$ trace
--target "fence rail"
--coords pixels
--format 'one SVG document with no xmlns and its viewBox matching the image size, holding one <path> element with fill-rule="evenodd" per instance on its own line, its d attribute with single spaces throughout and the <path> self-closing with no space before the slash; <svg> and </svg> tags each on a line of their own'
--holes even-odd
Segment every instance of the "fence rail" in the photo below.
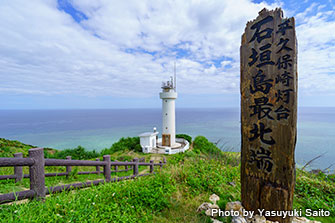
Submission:
<svg viewBox="0 0 335 223">
<path fill-rule="evenodd" d="M 56 159 L 44 159 L 44 155 L 43 148 L 33 148 L 28 151 L 29 157 L 24 159 L 22 153 L 18 153 L 14 154 L 14 158 L 0 158 L 0 167 L 14 167 L 14 175 L 0 175 L 0 180 L 11 179 L 15 179 L 15 182 L 19 182 L 24 178 L 30 178 L 30 190 L 4 194 L 0 195 L 0 204 L 11 202 L 16 200 L 20 200 L 29 198 L 38 199 L 44 199 L 46 195 L 63 191 L 71 190 L 77 188 L 82 188 L 105 183 L 106 182 L 114 182 L 136 178 L 137 177 L 146 176 L 154 173 L 154 167 L 158 165 L 161 169 L 166 164 L 166 160 L 156 163 L 152 160 L 148 163 L 144 162 L 144 158 L 140 159 L 134 158 L 132 162 L 127 162 L 115 161 L 111 162 L 110 155 L 103 155 L 103 161 L 97 158 L 95 161 L 87 160 L 72 160 L 69 155 L 66 160 Z M 103 174 L 105 179 L 103 180 L 96 180 L 87 182 L 70 184 L 52 187 L 45 187 L 45 177 L 64 176 L 69 176 L 72 170 L 72 166 L 95 166 L 97 171 L 86 171 L 75 173 L 79 175 L 88 174 Z M 58 173 L 45 173 L 45 166 L 66 166 L 66 172 Z M 111 173 L 122 172 L 126 172 L 131 170 L 133 175 L 120 177 L 111 178 Z M 150 166 L 150 173 L 146 174 L 139 174 L 139 166 Z M 22 166 L 29 166 L 29 174 L 23 174 Z M 118 169 L 121 165 L 125 169 Z M 103 170 L 99 169 L 103 166 Z M 111 170 L 113 166 L 115 170 Z"/>
<path fill-rule="evenodd" d="M 0 158 L 0 167 L 4 167 L 17 166 L 31 166 L 36 162 L 33 159 L 29 158 Z"/>
</svg>

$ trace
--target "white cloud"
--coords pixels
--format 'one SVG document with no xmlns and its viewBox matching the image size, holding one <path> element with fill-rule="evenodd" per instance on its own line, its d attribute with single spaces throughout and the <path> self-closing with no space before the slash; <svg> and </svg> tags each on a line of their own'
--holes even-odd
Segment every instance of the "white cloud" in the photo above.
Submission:
<svg viewBox="0 0 335 223">
<path fill-rule="evenodd" d="M 239 55 L 240 39 L 247 21 L 254 18 L 263 7 L 274 8 L 282 4 L 278 2 L 270 6 L 265 3 L 256 4 L 246 0 L 224 1 L 149 1 L 72 0 L 71 4 L 89 18 L 78 23 L 67 13 L 57 8 L 57 1 L 25 1 L 13 0 L 0 2 L 0 92 L 16 94 L 43 94 L 47 95 L 66 94 L 97 96 L 101 95 L 135 97 L 145 97 L 157 94 L 162 80 L 167 80 L 173 72 L 173 62 L 177 56 L 178 92 L 190 94 L 218 94 L 228 92 L 239 92 Z M 297 31 L 299 47 L 299 68 L 300 86 L 305 92 L 322 91 L 335 92 L 335 76 L 330 74 L 335 72 L 334 33 L 329 31 L 335 29 L 334 13 L 314 4 L 309 10 L 296 16 L 298 22 Z M 325 87 L 325 83 L 334 83 Z"/>
<path fill-rule="evenodd" d="M 298 55 L 298 63 L 299 87 L 302 93 L 320 93 L 333 95 L 335 92 L 335 31 L 335 12 L 332 10 L 325 10 L 324 6 L 313 3 L 313 4 L 302 13 L 297 15 L 297 23 Z"/>
</svg>

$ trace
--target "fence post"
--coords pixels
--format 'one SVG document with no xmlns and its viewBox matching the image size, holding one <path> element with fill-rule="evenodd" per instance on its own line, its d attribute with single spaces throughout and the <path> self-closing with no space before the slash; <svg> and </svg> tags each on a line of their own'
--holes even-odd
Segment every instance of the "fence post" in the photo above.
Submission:
<svg viewBox="0 0 335 223">
<path fill-rule="evenodd" d="M 119 171 L 118 170 L 118 166 L 116 164 L 115 166 L 115 172 Z M 115 162 L 118 162 L 118 160 L 115 160 Z"/>
<path fill-rule="evenodd" d="M 35 193 L 35 198 L 39 200 L 40 199 L 44 199 L 46 194 L 45 185 L 45 172 L 44 168 L 45 164 L 44 155 L 44 149 L 42 148 L 33 148 L 28 150 L 29 158 L 32 158 L 34 161 L 34 165 L 33 165 L 29 167 L 30 181 L 30 189 L 34 191 Z"/>
<path fill-rule="evenodd" d="M 111 162 L 110 155 L 104 155 L 103 157 L 103 161 L 107 162 L 104 166 L 104 174 L 106 182 L 110 182 L 111 180 Z"/>
<path fill-rule="evenodd" d="M 23 177 L 23 171 L 22 166 L 15 166 L 14 168 L 15 182 L 19 182 L 22 181 Z M 14 156 L 16 158 L 23 158 L 23 154 L 21 153 L 15 153 Z"/>
<path fill-rule="evenodd" d="M 162 165 L 163 165 L 161 160 L 160 162 L 159 160 L 160 170 L 162 169 Z"/>
<path fill-rule="evenodd" d="M 66 166 L 66 171 L 67 175 L 66 175 L 68 178 L 72 170 L 72 167 L 70 166 Z M 71 160 L 71 156 L 67 156 L 66 159 L 67 160 Z"/>
<path fill-rule="evenodd" d="M 125 170 L 128 171 L 128 165 L 125 165 Z M 126 162 L 128 162 L 127 160 Z"/>
<path fill-rule="evenodd" d="M 99 175 L 100 173 L 100 166 L 96 166 L 96 173 L 97 171 Z M 100 161 L 100 159 L 98 158 L 96 158 L 96 161 Z"/>
<path fill-rule="evenodd" d="M 153 173 L 154 171 L 154 160 L 150 160 L 150 173 Z"/>
<path fill-rule="evenodd" d="M 139 164 L 138 166 L 139 159 L 138 158 L 134 158 L 133 161 L 134 162 L 135 162 L 134 166 L 133 167 L 133 175 L 136 176 L 137 176 L 139 172 L 138 170 Z"/>
</svg>

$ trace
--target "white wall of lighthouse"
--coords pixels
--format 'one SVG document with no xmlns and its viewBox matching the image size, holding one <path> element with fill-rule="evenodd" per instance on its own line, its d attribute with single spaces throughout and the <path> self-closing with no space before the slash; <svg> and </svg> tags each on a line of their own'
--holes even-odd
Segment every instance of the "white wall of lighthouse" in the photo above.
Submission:
<svg viewBox="0 0 335 223">
<path fill-rule="evenodd" d="M 173 147 L 176 143 L 175 137 L 176 133 L 175 118 L 175 101 L 177 97 L 177 93 L 175 92 L 173 88 L 171 89 L 163 89 L 163 92 L 160 93 L 160 97 L 162 100 L 162 139 L 164 143 L 164 135 L 169 135 L 170 141 L 170 146 Z"/>
</svg>

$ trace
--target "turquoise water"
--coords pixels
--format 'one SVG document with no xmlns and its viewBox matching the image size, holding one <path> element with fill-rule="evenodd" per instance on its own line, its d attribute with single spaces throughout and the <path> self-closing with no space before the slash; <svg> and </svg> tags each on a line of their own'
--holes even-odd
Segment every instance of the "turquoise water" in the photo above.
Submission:
<svg viewBox="0 0 335 223">
<path fill-rule="evenodd" d="M 73 148 L 79 145 L 91 150 L 100 150 L 110 146 L 121 137 L 130 136 L 136 136 L 141 133 L 147 131 L 151 131 L 155 125 L 159 131 L 161 128 L 161 109 L 101 109 L 97 110 L 0 110 L 0 137 L 10 139 L 22 141 L 22 142 L 42 147 L 50 147 L 60 149 Z M 312 168 L 326 168 L 335 162 L 335 108 L 299 108 L 298 113 L 298 135 L 296 151 L 296 161 L 298 165 L 302 165 L 318 155 L 325 153 L 321 158 L 312 163 Z M 220 140 L 219 145 L 223 150 L 240 151 L 240 119 L 239 108 L 222 108 L 212 109 L 176 109 L 177 133 L 185 133 L 194 137 L 198 135 L 203 135 L 213 142 Z"/>
</svg>

